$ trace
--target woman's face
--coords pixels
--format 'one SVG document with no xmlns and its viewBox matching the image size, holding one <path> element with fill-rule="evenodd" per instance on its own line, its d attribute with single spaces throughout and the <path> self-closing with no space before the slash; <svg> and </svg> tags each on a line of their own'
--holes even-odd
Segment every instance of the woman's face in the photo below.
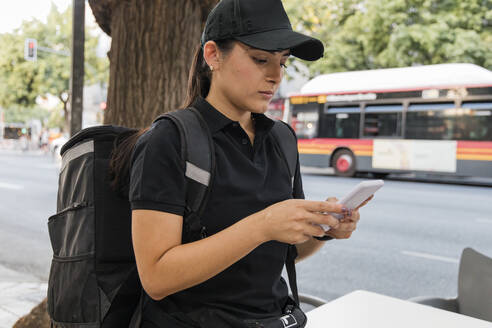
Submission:
<svg viewBox="0 0 492 328">
<path fill-rule="evenodd" d="M 214 88 L 237 110 L 258 113 L 262 113 L 266 112 L 269 103 L 278 88 L 283 76 L 286 62 L 290 54 L 290 50 L 286 50 L 278 52 L 270 52 L 250 47 L 240 42 L 235 42 L 233 49 L 225 56 L 220 56 L 219 65 L 219 70 L 214 70 L 212 82 Z"/>
</svg>

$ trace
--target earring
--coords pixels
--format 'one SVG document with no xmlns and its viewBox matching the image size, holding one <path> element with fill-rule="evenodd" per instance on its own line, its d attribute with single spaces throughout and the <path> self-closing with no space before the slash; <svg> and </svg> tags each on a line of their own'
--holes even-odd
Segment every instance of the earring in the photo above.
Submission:
<svg viewBox="0 0 492 328">
<path fill-rule="evenodd" d="M 210 66 L 210 70 L 213 71 L 214 69 L 214 67 L 212 66 Z"/>
</svg>

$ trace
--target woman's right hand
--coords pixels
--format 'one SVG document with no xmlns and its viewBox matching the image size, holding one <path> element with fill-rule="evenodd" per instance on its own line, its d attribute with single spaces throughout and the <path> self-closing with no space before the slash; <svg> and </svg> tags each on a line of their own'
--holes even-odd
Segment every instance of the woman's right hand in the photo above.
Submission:
<svg viewBox="0 0 492 328">
<path fill-rule="evenodd" d="M 290 199 L 272 205 L 259 212 L 260 214 L 260 228 L 267 241 L 274 240 L 290 244 L 298 244 L 306 242 L 313 236 L 321 237 L 325 235 L 325 231 L 318 225 L 323 224 L 335 228 L 339 225 L 339 221 L 328 213 L 337 213 L 344 214 L 349 211 L 341 205 L 331 201 L 313 201 L 301 199 Z"/>
</svg>

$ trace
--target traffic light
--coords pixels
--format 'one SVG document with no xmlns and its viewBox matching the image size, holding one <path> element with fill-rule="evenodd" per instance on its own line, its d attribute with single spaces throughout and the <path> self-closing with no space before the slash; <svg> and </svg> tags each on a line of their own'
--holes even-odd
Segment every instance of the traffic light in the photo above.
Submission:
<svg viewBox="0 0 492 328">
<path fill-rule="evenodd" d="M 35 39 L 26 39 L 25 41 L 24 58 L 27 60 L 32 61 L 36 61 L 37 59 L 37 40 Z"/>
</svg>

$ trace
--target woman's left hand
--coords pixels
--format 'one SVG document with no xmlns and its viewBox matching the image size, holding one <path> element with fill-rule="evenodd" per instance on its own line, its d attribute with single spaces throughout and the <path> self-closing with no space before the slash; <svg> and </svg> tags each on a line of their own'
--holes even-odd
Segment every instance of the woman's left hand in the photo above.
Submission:
<svg viewBox="0 0 492 328">
<path fill-rule="evenodd" d="M 326 232 L 326 235 L 330 236 L 336 239 L 348 239 L 355 230 L 356 230 L 358 221 L 360 220 L 359 208 L 360 208 L 367 204 L 373 197 L 372 195 L 354 210 L 348 212 L 348 214 L 341 219 L 340 223 L 336 229 L 333 228 Z M 338 202 L 337 198 L 331 197 L 326 200 L 332 202 Z"/>
</svg>

